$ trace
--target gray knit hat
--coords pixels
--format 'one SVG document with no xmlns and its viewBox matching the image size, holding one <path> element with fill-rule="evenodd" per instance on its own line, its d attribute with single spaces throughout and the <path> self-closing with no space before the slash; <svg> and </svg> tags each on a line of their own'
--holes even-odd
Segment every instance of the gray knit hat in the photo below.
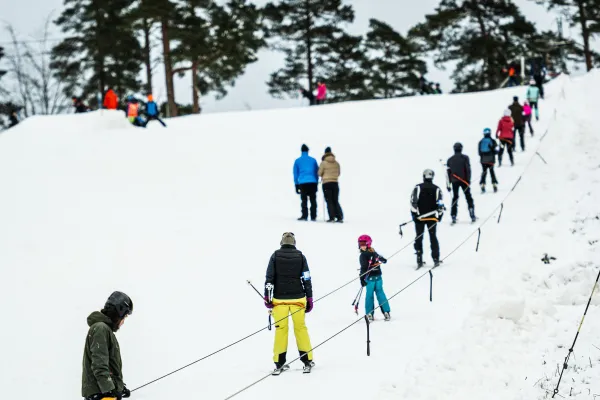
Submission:
<svg viewBox="0 0 600 400">
<path fill-rule="evenodd" d="M 296 244 L 296 242 L 294 234 L 290 232 L 287 232 L 283 234 L 282 237 L 280 244 L 281 246 L 286 245 L 290 245 L 295 246 Z"/>
</svg>

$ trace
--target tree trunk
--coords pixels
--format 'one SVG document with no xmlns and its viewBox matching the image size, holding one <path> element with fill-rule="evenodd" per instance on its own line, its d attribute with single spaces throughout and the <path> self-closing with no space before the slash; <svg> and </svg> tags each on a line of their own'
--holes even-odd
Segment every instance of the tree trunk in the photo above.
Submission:
<svg viewBox="0 0 600 400">
<path fill-rule="evenodd" d="M 163 48 L 163 54 L 165 70 L 166 82 L 167 96 L 169 115 L 171 117 L 177 117 L 177 109 L 175 101 L 174 90 L 171 55 L 170 54 L 170 42 L 168 34 L 168 20 L 167 16 L 163 16 L 161 23 L 162 36 Z"/>
<path fill-rule="evenodd" d="M 313 73 L 312 50 L 312 46 L 311 27 L 312 23 L 311 21 L 310 4 L 310 0 L 305 0 L 305 10 L 306 24 L 305 28 L 307 53 L 307 62 L 308 84 L 308 91 L 312 93 L 313 89 L 314 80 Z"/>
<path fill-rule="evenodd" d="M 590 46 L 590 33 L 588 25 L 587 13 L 585 7 L 585 1 L 581 0 L 577 0 L 577 4 L 579 12 L 579 20 L 581 27 L 584 46 L 584 52 L 587 71 L 593 70 L 592 56 Z"/>
<path fill-rule="evenodd" d="M 100 94 L 103 95 L 106 88 L 105 70 L 104 63 L 104 47 L 101 40 L 99 32 L 102 28 L 104 24 L 102 23 L 101 16 L 102 13 L 99 7 L 97 2 L 94 2 L 95 8 L 95 16 L 96 28 L 95 35 L 97 50 L 96 65 L 98 77 L 98 89 Z M 99 109 L 103 104 L 98 104 Z"/>
<path fill-rule="evenodd" d="M 192 84 L 193 104 L 192 113 L 197 114 L 201 113 L 200 112 L 199 100 L 198 89 L 198 77 L 197 73 L 198 67 L 198 60 L 195 60 L 192 64 L 191 75 L 192 73 Z"/>
<path fill-rule="evenodd" d="M 486 82 L 488 86 L 487 89 L 492 89 L 492 81 L 490 71 L 493 66 L 493 62 L 491 54 L 489 54 L 489 50 L 486 45 L 486 59 L 484 60 L 484 64 L 481 76 L 481 90 L 486 89 Z M 481 14 L 477 1 L 471 1 L 471 9 L 475 14 L 481 33 L 482 37 L 488 39 L 488 33 L 485 24 L 485 22 Z"/>
<path fill-rule="evenodd" d="M 142 26 L 144 37 L 144 48 L 143 46 L 144 61 L 146 72 L 146 79 L 147 81 L 146 86 L 146 90 L 148 94 L 153 94 L 152 81 L 152 75 L 151 54 L 151 50 L 150 35 L 151 25 L 147 18 L 143 18 L 142 20 L 143 28 Z"/>
</svg>

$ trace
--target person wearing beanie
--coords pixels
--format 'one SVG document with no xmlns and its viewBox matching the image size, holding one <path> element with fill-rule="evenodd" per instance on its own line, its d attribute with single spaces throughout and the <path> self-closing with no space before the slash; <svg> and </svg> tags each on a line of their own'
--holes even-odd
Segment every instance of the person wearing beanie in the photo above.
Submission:
<svg viewBox="0 0 600 400">
<path fill-rule="evenodd" d="M 88 316 L 87 321 L 89 328 L 86 338 L 83 361 L 82 388 L 82 395 L 85 400 L 120 399 L 130 397 L 130 393 L 123 381 L 122 366 L 120 347 L 115 334 L 123 325 L 126 318 L 133 313 L 133 303 L 130 297 L 120 291 L 116 291 L 111 294 L 102 310 L 93 312 Z"/>
<path fill-rule="evenodd" d="M 474 203 L 470 187 L 471 181 L 471 173 L 470 160 L 467 155 L 462 154 L 463 147 L 461 143 L 456 143 L 453 145 L 455 154 L 447 160 L 447 190 L 453 192 L 453 197 L 451 210 L 452 224 L 456 224 L 459 194 L 459 189 L 462 189 L 463 192 L 467 201 L 469 213 L 473 223 L 477 220 L 474 211 Z"/>
<path fill-rule="evenodd" d="M 528 88 L 526 95 L 527 100 L 530 104 L 531 108 L 535 110 L 536 121 L 539 121 L 539 114 L 538 103 L 540 96 L 540 87 L 536 84 L 535 80 L 531 80 L 530 85 Z"/>
<path fill-rule="evenodd" d="M 147 95 L 148 102 L 146 104 L 146 117 L 145 127 L 151 120 L 155 120 L 159 122 L 164 127 L 166 127 L 166 125 L 159 116 L 160 111 L 156 103 L 153 99 L 152 93 Z"/>
<path fill-rule="evenodd" d="M 297 220 L 304 221 L 308 220 L 308 199 L 310 199 L 310 216 L 312 221 L 315 221 L 317 216 L 317 205 L 316 196 L 318 188 L 318 172 L 319 168 L 316 160 L 308 155 L 309 149 L 307 145 L 303 144 L 301 147 L 301 157 L 295 160 L 293 172 L 296 193 L 301 195 L 301 217 Z"/>
<path fill-rule="evenodd" d="M 496 158 L 498 144 L 495 140 L 491 138 L 491 128 L 485 128 L 483 133 L 484 137 L 478 144 L 481 166 L 482 164 L 482 173 L 480 181 L 480 185 L 482 193 L 485 193 L 486 189 L 485 190 L 486 185 L 487 171 L 489 170 L 493 186 L 494 192 L 497 192 L 497 181 L 494 169 Z"/>
<path fill-rule="evenodd" d="M 532 110 L 531 106 L 528 101 L 525 101 L 523 107 L 523 116 L 525 124 L 525 132 L 528 126 L 529 130 L 532 137 L 534 136 L 534 131 L 532 127 L 531 121 L 532 117 Z"/>
<path fill-rule="evenodd" d="M 525 122 L 523 116 L 523 108 L 519 102 L 519 99 L 516 95 L 513 99 L 513 103 L 509 107 L 514 124 L 514 134 L 513 151 L 517 150 L 516 149 L 517 133 L 520 141 L 522 151 L 525 151 L 524 133 L 525 127 Z"/>
<path fill-rule="evenodd" d="M 358 245 L 360 252 L 359 260 L 360 266 L 360 278 L 362 287 L 366 287 L 365 304 L 365 313 L 370 321 L 374 321 L 374 297 L 377 297 L 380 308 L 383 313 L 385 321 L 390 321 L 390 307 L 388 299 L 383 288 L 383 283 L 381 265 L 387 263 L 387 260 L 382 256 L 378 254 L 372 246 L 372 238 L 368 235 L 361 235 L 358 239 Z"/>
<path fill-rule="evenodd" d="M 311 312 L 313 308 L 313 295 L 311 275 L 306 258 L 296 247 L 296 240 L 294 234 L 286 231 L 282 236 L 279 250 L 275 251 L 270 258 L 266 273 L 264 298 L 265 306 L 270 309 L 275 322 L 276 331 L 275 332 L 273 360 L 275 364 L 274 376 L 290 368 L 286 363 L 287 357 L 288 337 L 290 314 L 294 327 L 294 332 L 301 361 L 304 363 L 304 372 L 309 373 L 314 365 L 311 342 L 305 320 L 305 314 Z"/>
<path fill-rule="evenodd" d="M 441 189 L 433 183 L 434 171 L 430 169 L 426 169 L 423 173 L 423 183 L 417 184 L 412 192 L 410 201 L 412 218 L 414 222 L 416 231 L 416 238 L 414 243 L 414 247 L 417 255 L 417 269 L 423 266 L 423 239 L 426 226 L 429 233 L 431 248 L 431 255 L 434 262 L 434 266 L 439 266 L 440 253 L 439 244 L 436 233 L 437 224 L 441 222 L 445 208 Z"/>
<path fill-rule="evenodd" d="M 324 196 L 327 203 L 329 218 L 328 222 L 332 222 L 343 223 L 343 212 L 339 202 L 339 186 L 338 179 L 341 172 L 340 165 L 337 161 L 335 156 L 332 152 L 330 147 L 327 147 L 318 170 L 318 174 L 321 178 Z"/>
<path fill-rule="evenodd" d="M 511 116 L 512 112 L 508 108 L 504 112 L 504 116 L 500 120 L 498 124 L 496 135 L 500 142 L 500 149 L 498 155 L 499 168 L 502 164 L 503 154 L 506 147 L 509 155 L 510 161 L 512 166 L 514 166 L 513 150 L 513 145 L 515 137 L 514 130 L 514 124 L 513 120 Z"/>
</svg>

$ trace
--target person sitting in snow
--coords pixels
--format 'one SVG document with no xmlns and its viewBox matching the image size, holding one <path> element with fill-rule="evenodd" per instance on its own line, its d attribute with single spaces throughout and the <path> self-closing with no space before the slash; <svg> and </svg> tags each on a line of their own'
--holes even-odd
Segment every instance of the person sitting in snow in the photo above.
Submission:
<svg viewBox="0 0 600 400">
<path fill-rule="evenodd" d="M 75 96 L 72 97 L 72 102 L 73 106 L 75 109 L 75 113 L 84 113 L 88 111 L 89 107 L 79 98 Z"/>
<path fill-rule="evenodd" d="M 128 120 L 135 126 L 141 127 L 145 127 L 144 121 L 140 118 L 139 113 L 140 109 L 140 105 L 137 99 L 136 99 L 129 95 L 128 102 L 126 112 Z"/>
<path fill-rule="evenodd" d="M 166 127 L 166 124 L 160 119 L 159 114 L 160 113 L 159 109 L 157 105 L 153 100 L 153 98 L 152 94 L 148 94 L 147 98 L 148 102 L 146 104 L 146 114 L 147 118 L 145 124 L 146 126 L 151 120 L 155 120 L 162 124 L 163 127 Z"/>
<path fill-rule="evenodd" d="M 302 89 L 301 87 L 300 92 L 303 98 L 305 98 L 309 100 L 309 105 L 312 106 L 316 104 L 316 100 L 314 94 L 310 91 L 303 88 Z"/>
<path fill-rule="evenodd" d="M 390 309 L 389 302 L 383 289 L 383 283 L 381 265 L 387 263 L 387 260 L 382 256 L 378 254 L 372 246 L 372 238 L 368 235 L 361 235 L 358 239 L 358 244 L 360 251 L 359 261 L 361 266 L 360 271 L 360 278 L 362 287 L 366 287 L 365 308 L 366 315 L 370 321 L 374 321 L 374 296 L 376 296 L 380 307 L 384 315 L 386 321 L 390 321 Z"/>
</svg>

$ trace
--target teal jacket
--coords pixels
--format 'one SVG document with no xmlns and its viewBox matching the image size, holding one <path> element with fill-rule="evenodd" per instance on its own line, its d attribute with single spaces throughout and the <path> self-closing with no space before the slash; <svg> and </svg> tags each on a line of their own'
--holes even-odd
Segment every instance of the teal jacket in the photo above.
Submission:
<svg viewBox="0 0 600 400">
<path fill-rule="evenodd" d="M 526 96 L 527 100 L 531 102 L 537 102 L 539 98 L 540 94 L 539 88 L 536 86 L 529 86 Z"/>
</svg>

